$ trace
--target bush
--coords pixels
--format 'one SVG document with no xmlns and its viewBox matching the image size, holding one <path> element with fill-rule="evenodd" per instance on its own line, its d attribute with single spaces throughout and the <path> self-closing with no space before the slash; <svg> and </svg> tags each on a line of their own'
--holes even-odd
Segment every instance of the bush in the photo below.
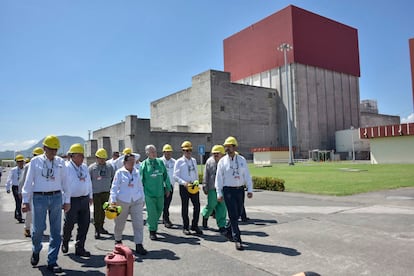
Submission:
<svg viewBox="0 0 414 276">
<path fill-rule="evenodd" d="M 285 180 L 272 177 L 262 177 L 254 176 L 252 177 L 253 187 L 255 189 L 260 189 L 274 191 L 279 191 L 283 192 L 285 189 L 285 185 L 284 187 Z M 199 182 L 202 183 L 203 178 L 203 174 L 199 174 Z"/>
<path fill-rule="evenodd" d="M 253 176 L 252 178 L 253 184 L 253 188 L 274 191 L 282 191 L 286 190 L 284 185 L 285 181 L 282 179 L 280 179 L 272 177 L 263 177 Z"/>
</svg>

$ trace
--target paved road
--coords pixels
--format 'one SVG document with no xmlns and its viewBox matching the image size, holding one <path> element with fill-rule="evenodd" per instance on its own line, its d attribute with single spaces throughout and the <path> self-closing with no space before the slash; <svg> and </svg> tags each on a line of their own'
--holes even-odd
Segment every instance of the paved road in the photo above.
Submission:
<svg viewBox="0 0 414 276">
<path fill-rule="evenodd" d="M 184 236 L 181 231 L 180 204 L 178 192 L 175 192 L 171 210 L 173 223 L 177 224 L 176 229 L 166 229 L 160 223 L 159 232 L 160 241 L 149 241 L 148 229 L 144 233 L 144 245 L 149 251 L 148 256 L 137 258 L 134 264 L 134 275 L 276 275 L 289 276 L 302 271 L 313 271 L 323 275 L 413 275 L 414 267 L 414 187 L 394 190 L 377 192 L 345 197 L 320 196 L 283 192 L 255 191 L 253 199 L 247 201 L 247 212 L 252 221 L 241 224 L 242 238 L 246 247 L 245 251 L 236 251 L 233 245 L 215 231 L 216 226 L 213 220 L 209 220 L 210 230 L 204 231 L 204 236 Z M 12 195 L 6 194 L 4 186 L 7 173 L 2 176 L 0 194 L 1 203 L 0 230 L 0 275 L 51 275 L 46 269 L 47 236 L 41 253 L 39 266 L 33 269 L 29 262 L 31 251 L 31 240 L 23 237 L 23 225 L 17 224 L 13 217 L 14 204 Z M 93 236 L 94 232 L 91 224 L 86 247 L 92 254 L 91 258 L 81 258 L 74 255 L 74 242 L 70 243 L 69 254 L 60 253 L 58 262 L 66 271 L 61 275 L 105 275 L 106 269 L 104 258 L 113 248 L 113 237 L 109 236 L 102 240 L 95 240 Z M 132 228 L 128 222 L 125 232 L 124 243 L 133 249 Z M 111 220 L 105 225 L 108 230 L 113 230 L 113 224 Z M 202 206 L 206 201 L 206 197 L 201 194 Z"/>
</svg>

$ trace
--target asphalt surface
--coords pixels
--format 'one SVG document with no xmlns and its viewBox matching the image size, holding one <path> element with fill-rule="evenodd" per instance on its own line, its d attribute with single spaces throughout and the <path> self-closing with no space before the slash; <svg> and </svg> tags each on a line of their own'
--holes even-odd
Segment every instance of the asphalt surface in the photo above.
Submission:
<svg viewBox="0 0 414 276">
<path fill-rule="evenodd" d="M 255 191 L 252 199 L 246 199 L 246 206 L 249 222 L 240 224 L 245 251 L 236 251 L 234 245 L 216 231 L 217 227 L 213 218 L 209 219 L 209 229 L 201 236 L 185 236 L 182 232 L 181 224 L 179 192 L 175 190 L 171 210 L 171 220 L 176 226 L 172 229 L 167 229 L 160 223 L 158 231 L 159 241 L 149 240 L 148 228 L 144 229 L 144 247 L 150 252 L 145 257 L 137 256 L 134 263 L 134 275 L 279 275 L 288 276 L 305 271 L 312 271 L 324 275 L 414 275 L 414 188 L 404 188 L 343 197 L 321 196 L 285 192 Z M 4 187 L 7 173 L 3 173 L 0 192 L 1 205 L 0 228 L 0 275 L 54 275 L 46 269 L 46 259 L 48 244 L 48 231 L 44 237 L 44 246 L 41 252 L 39 265 L 35 267 L 30 266 L 31 240 L 23 236 L 23 224 L 18 224 L 13 217 L 14 203 L 12 194 L 7 194 Z M 109 235 L 99 240 L 94 240 L 94 228 L 91 223 L 85 248 L 93 253 L 90 258 L 77 257 L 74 253 L 74 242 L 70 241 L 68 254 L 59 253 L 58 263 L 65 271 L 58 275 L 105 275 L 107 270 L 104 257 L 114 249 L 113 236 Z M 132 227 L 128 221 L 124 234 L 124 244 L 134 249 Z M 113 234 L 113 221 L 106 221 L 105 228 Z M 206 196 L 200 195 L 202 206 L 206 203 Z M 72 235 L 76 235 L 76 225 Z"/>
</svg>

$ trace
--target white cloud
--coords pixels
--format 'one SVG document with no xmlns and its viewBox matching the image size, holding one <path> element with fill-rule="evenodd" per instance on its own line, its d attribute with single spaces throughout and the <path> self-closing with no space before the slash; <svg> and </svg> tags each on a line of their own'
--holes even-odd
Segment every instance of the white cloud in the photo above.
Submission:
<svg viewBox="0 0 414 276">
<path fill-rule="evenodd" d="M 37 140 L 28 140 L 24 141 L 10 141 L 6 142 L 0 141 L 0 151 L 5 151 L 9 150 L 14 151 L 26 150 L 27 149 L 38 142 Z"/>
<path fill-rule="evenodd" d="M 413 113 L 409 115 L 408 116 L 407 118 L 403 118 L 401 119 L 401 123 L 414 123 L 414 113 Z"/>
</svg>

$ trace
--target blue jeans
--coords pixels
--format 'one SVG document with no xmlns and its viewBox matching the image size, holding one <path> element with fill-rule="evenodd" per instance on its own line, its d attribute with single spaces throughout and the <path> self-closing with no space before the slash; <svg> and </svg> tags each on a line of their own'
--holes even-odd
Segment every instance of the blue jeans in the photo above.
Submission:
<svg viewBox="0 0 414 276">
<path fill-rule="evenodd" d="M 47 195 L 33 194 L 33 206 L 32 214 L 33 218 L 32 235 L 32 251 L 35 253 L 39 253 L 42 248 L 41 240 L 42 242 L 43 233 L 46 228 L 46 215 L 49 214 L 50 236 L 47 262 L 49 266 L 56 263 L 61 243 L 61 234 L 62 212 L 62 193 L 51 195 Z"/>
</svg>

